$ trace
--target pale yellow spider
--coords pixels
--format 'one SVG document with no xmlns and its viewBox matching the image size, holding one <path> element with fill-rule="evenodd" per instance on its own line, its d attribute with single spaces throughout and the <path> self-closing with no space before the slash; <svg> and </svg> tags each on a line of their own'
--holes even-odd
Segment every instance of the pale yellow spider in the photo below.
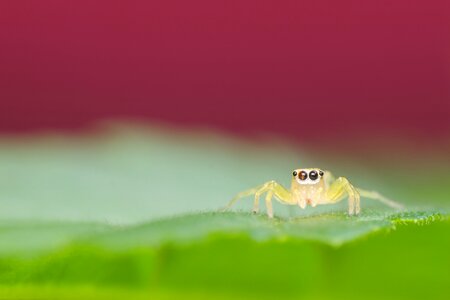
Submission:
<svg viewBox="0 0 450 300">
<path fill-rule="evenodd" d="M 348 215 L 360 214 L 360 196 L 371 199 L 377 200 L 391 207 L 399 209 L 403 207 L 402 205 L 390 200 L 374 191 L 368 191 L 356 188 L 344 177 L 335 178 L 330 172 L 315 168 L 297 169 L 292 172 L 291 189 L 287 190 L 286 188 L 274 181 L 270 181 L 257 187 L 241 192 L 234 197 L 224 209 L 228 209 L 241 198 L 254 195 L 254 200 L 253 213 L 259 212 L 259 198 L 263 193 L 267 193 L 265 199 L 268 217 L 273 219 L 272 197 L 274 196 L 280 203 L 288 205 L 297 205 L 304 209 L 308 205 L 313 206 L 327 204 L 334 204 L 348 197 Z"/>
</svg>

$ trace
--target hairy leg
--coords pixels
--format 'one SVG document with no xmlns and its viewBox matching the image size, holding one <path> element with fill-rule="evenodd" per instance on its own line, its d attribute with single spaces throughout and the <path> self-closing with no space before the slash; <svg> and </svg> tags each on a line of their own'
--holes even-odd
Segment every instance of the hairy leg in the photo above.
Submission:
<svg viewBox="0 0 450 300">
<path fill-rule="evenodd" d="M 255 196 L 252 212 L 255 214 L 257 214 L 259 211 L 259 198 L 256 198 Z"/>
<path fill-rule="evenodd" d="M 404 207 L 403 205 L 396 202 L 387 198 L 375 191 L 369 191 L 362 189 L 358 188 L 354 188 L 360 195 L 360 197 L 366 198 L 379 201 L 384 204 L 390 207 L 397 209 L 403 209 Z M 331 186 L 334 181 L 335 183 L 335 178 L 332 173 L 328 171 L 324 171 L 324 176 L 325 186 L 327 190 L 330 186 Z M 355 211 L 359 211 L 360 210 L 359 205 L 359 201 L 355 203 Z M 343 199 L 339 199 L 339 201 L 341 200 Z"/>
<path fill-rule="evenodd" d="M 250 196 L 255 194 L 262 186 L 260 186 L 247 190 L 243 191 L 237 194 L 225 207 L 220 210 L 223 211 L 227 210 L 233 206 L 236 202 L 242 198 Z M 255 206 L 258 207 L 258 204 L 255 198 Z"/>
<path fill-rule="evenodd" d="M 244 191 L 235 196 L 223 210 L 228 209 L 240 199 L 249 196 L 254 195 L 254 199 L 253 212 L 258 212 L 259 208 L 259 199 L 262 194 L 267 192 L 266 201 L 267 212 L 270 218 L 274 217 L 273 216 L 272 204 L 271 200 L 273 195 L 280 202 L 285 204 L 295 204 L 295 202 L 293 203 L 291 193 L 285 188 L 281 185 L 274 181 L 270 181 L 255 188 Z"/>
<path fill-rule="evenodd" d="M 360 197 L 359 193 L 347 179 L 343 177 L 340 177 L 331 184 L 326 191 L 325 196 L 327 201 L 331 203 L 335 203 L 340 201 L 348 195 L 348 211 L 349 215 L 359 214 L 360 210 Z"/>
<path fill-rule="evenodd" d="M 358 188 L 357 189 L 359 193 L 360 193 L 361 197 L 375 200 L 379 201 L 384 204 L 390 207 L 398 209 L 403 209 L 404 207 L 403 205 L 391 200 L 387 198 L 375 191 L 369 191 Z"/>
<path fill-rule="evenodd" d="M 272 202 L 273 190 L 272 192 L 271 190 L 267 192 L 265 201 L 266 203 L 267 215 L 268 213 L 269 218 L 273 218 L 273 211 Z"/>
</svg>

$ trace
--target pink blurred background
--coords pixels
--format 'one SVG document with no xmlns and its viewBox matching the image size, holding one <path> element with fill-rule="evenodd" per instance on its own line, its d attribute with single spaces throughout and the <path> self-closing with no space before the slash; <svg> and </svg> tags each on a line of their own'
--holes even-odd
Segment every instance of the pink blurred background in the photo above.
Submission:
<svg viewBox="0 0 450 300">
<path fill-rule="evenodd" d="M 26 132 L 44 129 L 82 129 L 104 119 L 136 119 L 169 123 L 184 126 L 207 126 L 237 133 L 274 132 L 306 140 L 315 136 L 357 135 L 369 131 L 380 135 L 398 133 L 436 140 L 450 137 L 450 5 L 448 0 L 344 1 L 254 1 L 168 0 L 164 1 L 0 1 L 0 132 Z"/>
</svg>

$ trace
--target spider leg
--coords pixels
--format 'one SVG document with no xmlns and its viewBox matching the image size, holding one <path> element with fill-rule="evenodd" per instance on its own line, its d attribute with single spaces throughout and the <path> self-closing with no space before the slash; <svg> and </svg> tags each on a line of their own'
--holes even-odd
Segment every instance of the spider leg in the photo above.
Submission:
<svg viewBox="0 0 450 300">
<path fill-rule="evenodd" d="M 335 180 L 336 182 L 336 179 L 334 175 L 329 171 L 324 171 L 324 176 L 325 188 L 328 189 Z"/>
<path fill-rule="evenodd" d="M 342 200 L 348 195 L 348 214 L 351 215 L 355 214 L 359 214 L 360 210 L 360 196 L 357 190 L 345 177 L 340 177 L 332 183 L 328 188 L 325 194 L 326 200 L 332 203 L 336 203 Z"/>
<path fill-rule="evenodd" d="M 225 211 L 231 208 L 236 202 L 242 198 L 247 197 L 253 195 L 255 195 L 258 190 L 263 186 L 259 186 L 248 190 L 243 191 L 239 193 L 223 208 L 219 211 Z M 257 208 L 258 204 L 255 198 L 255 205 Z"/>
<path fill-rule="evenodd" d="M 267 192 L 265 201 L 266 203 L 267 215 L 268 213 L 269 218 L 273 218 L 273 209 L 271 199 L 272 201 L 273 191 L 271 190 Z"/>
<path fill-rule="evenodd" d="M 254 213 L 258 212 L 259 208 L 259 199 L 262 194 L 267 192 L 266 198 L 265 200 L 267 209 L 267 213 L 269 218 L 273 218 L 272 198 L 274 196 L 280 202 L 286 204 L 296 204 L 292 200 L 292 196 L 290 191 L 289 191 L 281 185 L 274 181 L 270 181 L 255 188 L 244 191 L 235 196 L 224 209 L 224 210 L 228 209 L 240 199 L 249 196 L 254 195 L 254 200 L 253 211 Z"/>
<path fill-rule="evenodd" d="M 384 204 L 390 207 L 397 209 L 403 209 L 404 207 L 402 204 L 398 203 L 387 198 L 375 191 L 369 191 L 358 188 L 359 189 L 357 189 L 361 196 L 362 197 L 370 199 L 379 201 Z"/>
</svg>

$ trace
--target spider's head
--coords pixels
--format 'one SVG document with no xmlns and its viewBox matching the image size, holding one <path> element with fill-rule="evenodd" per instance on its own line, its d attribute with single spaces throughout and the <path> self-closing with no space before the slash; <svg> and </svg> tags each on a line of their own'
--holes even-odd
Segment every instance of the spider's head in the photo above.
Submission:
<svg viewBox="0 0 450 300">
<path fill-rule="evenodd" d="M 324 172 L 320 169 L 314 168 L 310 168 L 312 169 L 297 169 L 293 171 L 292 175 L 296 182 L 302 185 L 313 185 L 319 183 L 322 179 L 324 175 Z"/>
</svg>

